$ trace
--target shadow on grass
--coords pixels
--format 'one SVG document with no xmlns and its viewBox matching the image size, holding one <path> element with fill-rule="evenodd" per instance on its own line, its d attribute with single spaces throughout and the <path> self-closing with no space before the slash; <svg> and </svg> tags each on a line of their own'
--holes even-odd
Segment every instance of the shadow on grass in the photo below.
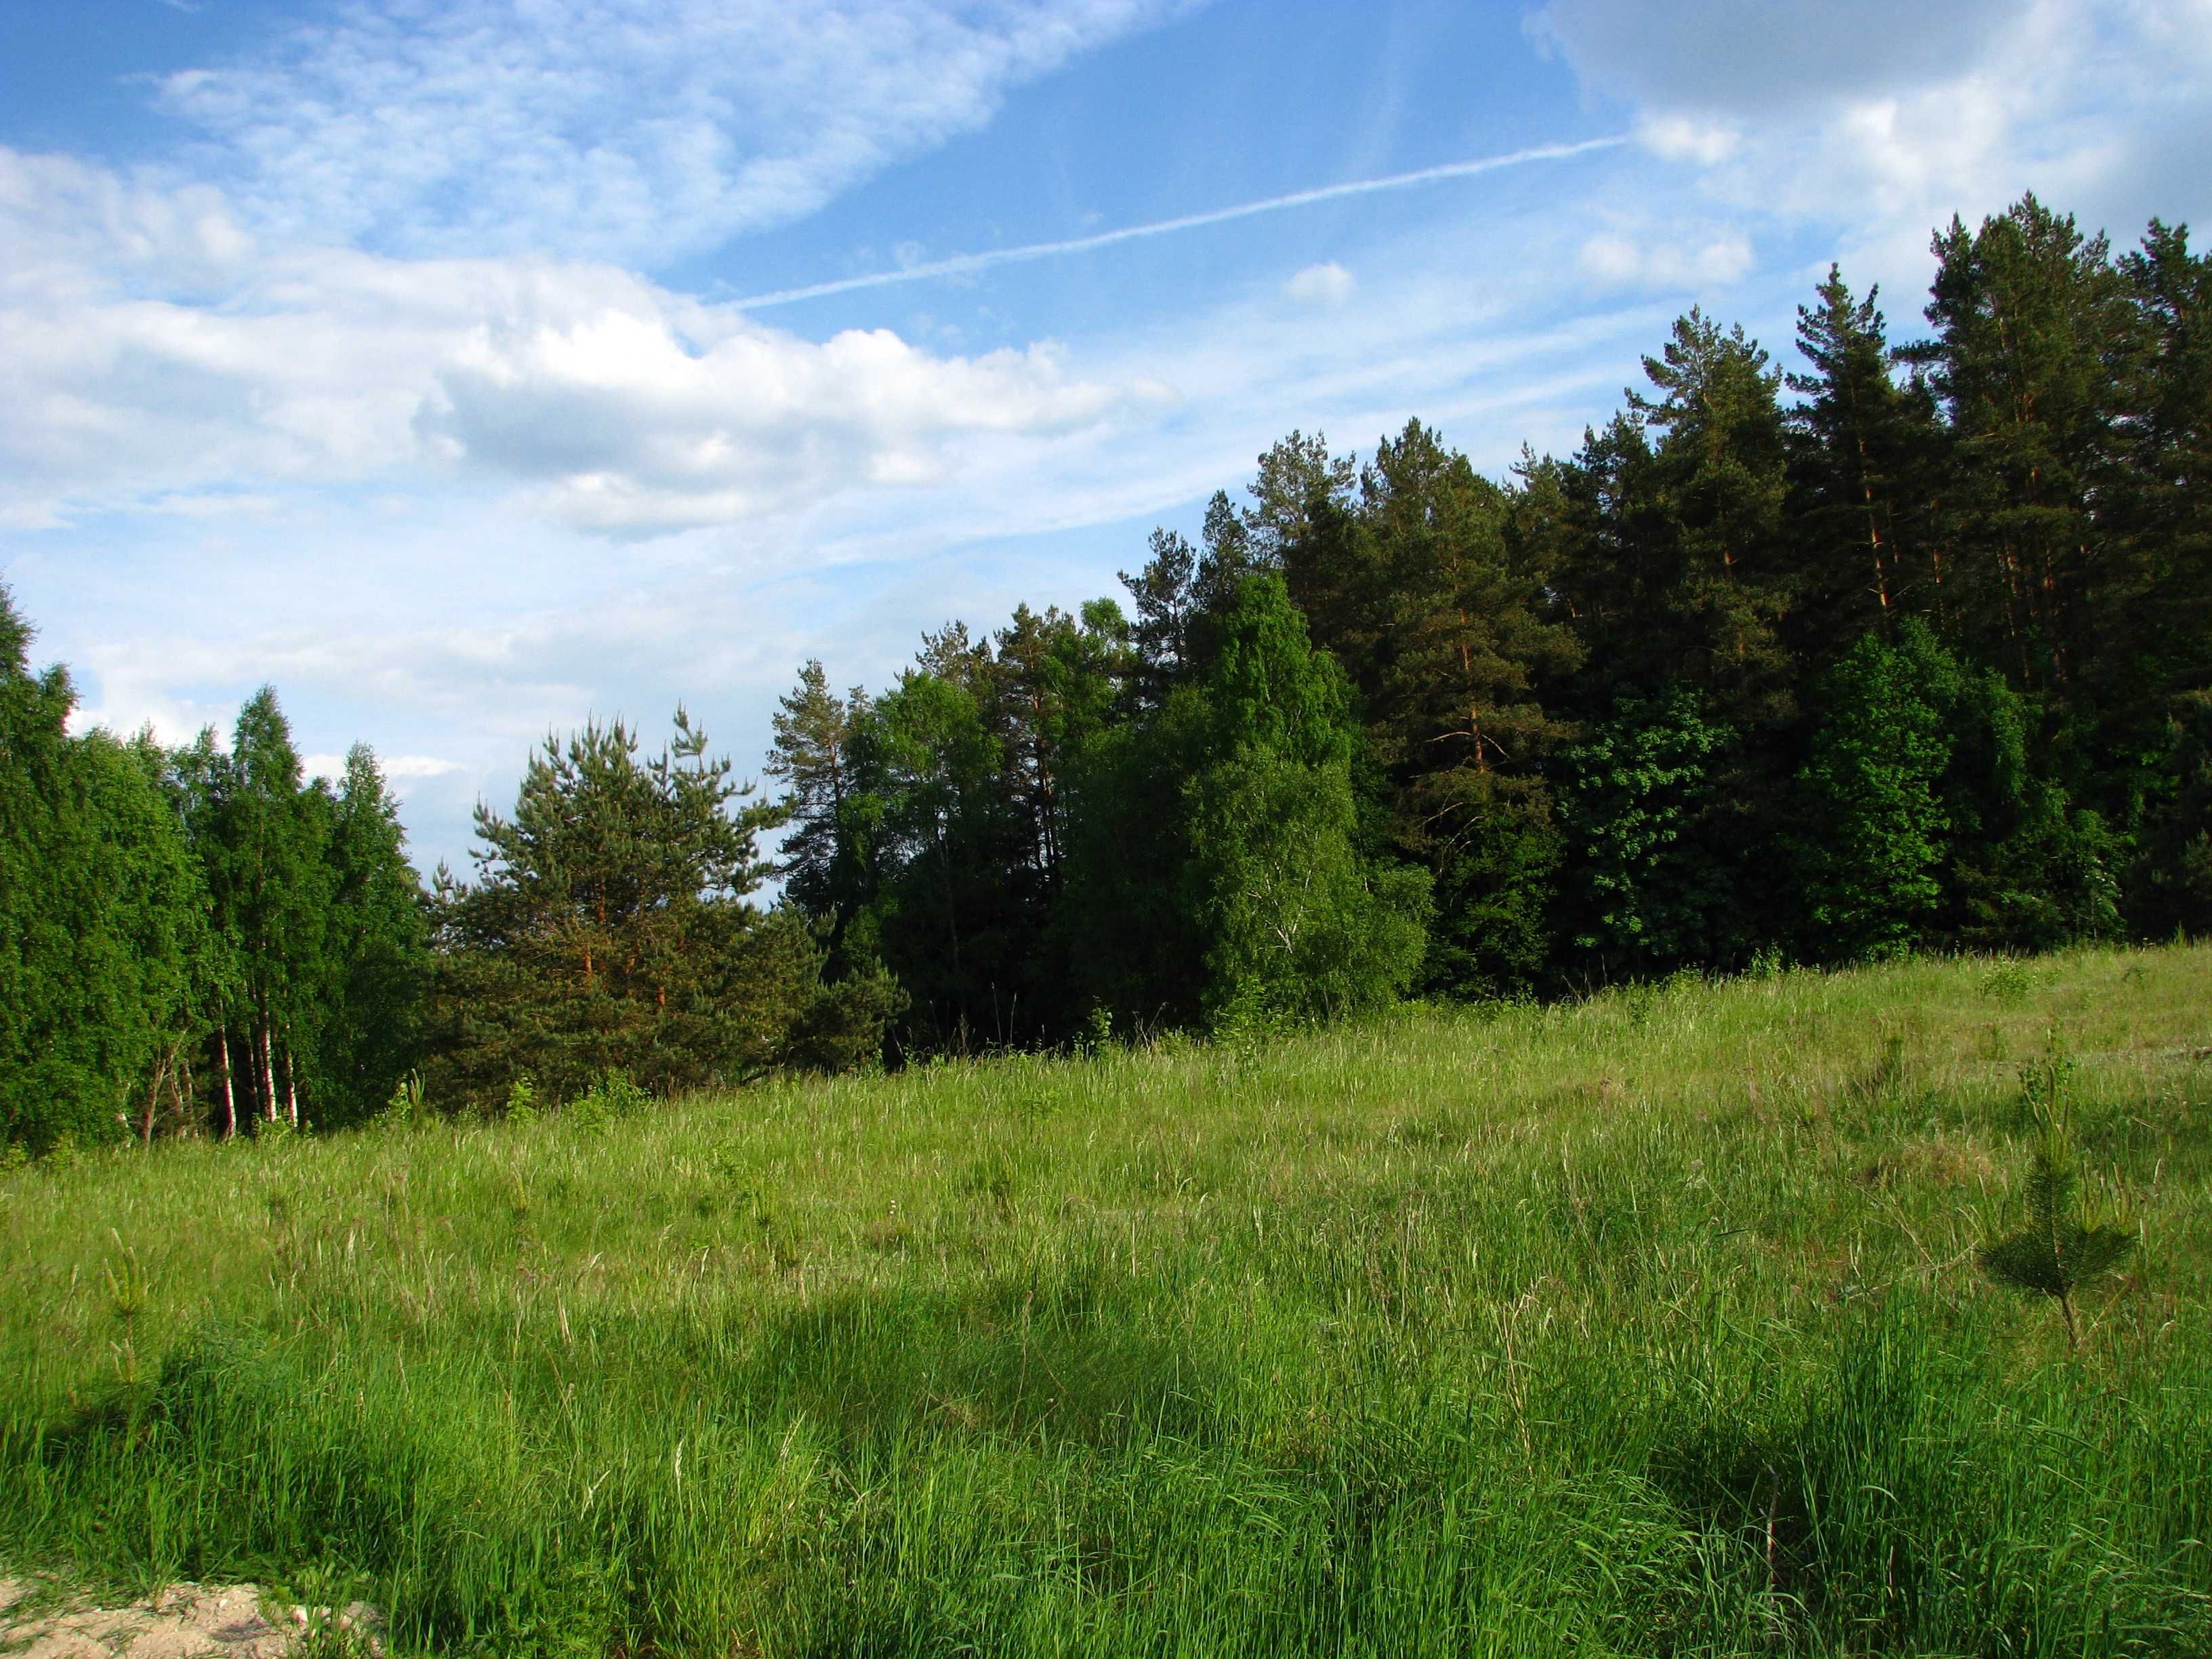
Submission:
<svg viewBox="0 0 2212 1659">
<path fill-rule="evenodd" d="M 1170 1336 L 1154 1292 L 1094 1263 L 1045 1275 L 996 1277 L 970 1292 L 847 1289 L 770 1320 L 746 1358 L 722 1381 L 732 1400 L 778 1416 L 800 1413 L 832 1427 L 848 1450 L 896 1441 L 920 1431 L 1043 1443 L 1118 1444 L 1137 1431 L 1200 1443 L 1213 1437 L 1220 1415 L 1210 1399 L 1206 1361 Z"/>
</svg>

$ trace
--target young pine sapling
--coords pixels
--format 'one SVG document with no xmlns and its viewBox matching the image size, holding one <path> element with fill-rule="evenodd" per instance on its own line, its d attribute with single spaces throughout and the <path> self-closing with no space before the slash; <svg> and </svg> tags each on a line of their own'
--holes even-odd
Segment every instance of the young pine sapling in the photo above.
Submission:
<svg viewBox="0 0 2212 1659">
<path fill-rule="evenodd" d="M 2078 1351 L 2080 1337 L 2074 1304 L 2075 1291 L 2112 1269 L 2135 1245 L 2135 1237 L 2124 1227 L 2094 1222 L 2081 1208 L 2078 1197 L 2079 1180 L 2066 1120 L 2054 1107 L 2043 1113 L 2043 1132 L 2027 1182 L 2028 1225 L 1989 1243 L 1979 1253 L 1981 1266 L 1992 1280 L 2057 1300 L 2063 1316 L 2070 1350 Z"/>
</svg>

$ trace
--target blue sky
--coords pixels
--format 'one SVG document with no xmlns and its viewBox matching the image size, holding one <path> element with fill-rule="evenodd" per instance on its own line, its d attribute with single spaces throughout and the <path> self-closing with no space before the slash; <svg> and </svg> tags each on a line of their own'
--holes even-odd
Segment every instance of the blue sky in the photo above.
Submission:
<svg viewBox="0 0 2212 1659">
<path fill-rule="evenodd" d="M 1935 224 L 1994 210 L 2029 188 L 2128 242 L 2150 216 L 2203 222 L 2212 176 L 2212 0 L 1504 0 L 1351 6 L 1283 0 L 88 0 L 0 9 L 0 345 L 13 385 L 0 405 L 0 573 L 81 688 L 82 719 L 183 738 L 271 680 L 319 765 L 365 739 L 393 771 L 419 860 L 463 861 L 474 799 L 508 800 L 527 747 L 550 728 L 620 713 L 657 732 L 681 697 L 744 769 L 757 765 L 775 698 L 815 654 L 840 682 L 884 683 L 931 626 L 1109 592 L 1156 522 L 1192 529 L 1206 499 L 1293 427 L 1360 450 L 1417 414 L 1496 473 L 1521 447 L 1571 449 L 1691 303 L 1744 323 L 1785 359 L 1794 309 L 1832 258 L 1916 325 Z"/>
</svg>

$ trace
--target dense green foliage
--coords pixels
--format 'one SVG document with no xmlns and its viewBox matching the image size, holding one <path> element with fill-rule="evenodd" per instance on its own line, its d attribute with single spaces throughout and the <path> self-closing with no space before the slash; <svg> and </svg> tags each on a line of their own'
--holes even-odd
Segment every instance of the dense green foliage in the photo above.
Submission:
<svg viewBox="0 0 2212 1659">
<path fill-rule="evenodd" d="M 2160 223 L 2124 258 L 2031 198 L 1975 229 L 1942 232 L 1926 339 L 1893 346 L 1882 313 L 1832 270 L 1799 317 L 1800 368 L 1784 374 L 1756 341 L 1695 311 L 1679 320 L 1621 412 L 1568 459 L 1526 455 L 1509 483 L 1486 480 L 1417 420 L 1360 463 L 1297 432 L 1263 455 L 1243 506 L 1216 495 L 1199 546 L 1163 530 L 1127 586 L 1134 616 L 1102 599 L 1074 620 L 1024 611 L 992 646 L 951 625 L 886 698 L 829 699 L 811 664 L 779 728 L 776 775 L 792 777 L 791 896 L 915 992 L 901 1040 L 921 1049 L 1322 1012 L 1386 1000 L 1407 985 L 1453 999 L 1510 996 L 1774 958 L 1843 963 L 1927 949 L 2045 950 L 2078 939 L 2203 930 L 2212 917 L 2212 494 L 2205 488 L 2212 263 Z M 1301 623 L 1255 675 L 1253 581 L 1278 578 Z M 1294 868 L 1304 926 L 1280 910 Z M 908 818 L 927 778 L 929 835 Z M 1402 925 L 1425 921 L 1417 962 Z"/>
<path fill-rule="evenodd" d="M 572 1111 L 527 1123 L 447 1120 L 349 1136 L 100 1153 L 0 1175 L 0 1556 L 132 1588 L 177 1578 L 337 1583 L 391 1610 L 397 1650 L 495 1655 L 2204 1655 L 2212 1644 L 2212 1072 L 2203 1030 L 2212 949 L 2202 945 L 1632 986 L 1574 1004 L 1422 1012 L 1278 1040 L 945 1063 L 886 1077 L 787 1082 L 614 1119 Z M 2082 1335 L 1979 1271 L 1978 1249 L 2075 1204 L 2141 1229 L 2124 1273 L 2074 1291 Z M 2030 1171 L 2054 1092 L 2073 1123 L 2075 1197 L 2045 1204 Z"/>
<path fill-rule="evenodd" d="M 356 1121 L 376 1109 L 416 1054 L 428 932 L 391 797 L 368 750 L 356 750 L 337 787 L 307 782 L 275 695 L 265 689 L 246 704 L 227 750 L 210 732 L 172 755 L 143 733 L 125 743 L 100 730 L 71 738 L 65 728 L 74 695 L 62 670 L 33 679 L 27 670 L 28 629 L 0 590 L 0 1139 L 38 1152 L 161 1132 L 237 1131 L 243 1122 Z"/>
<path fill-rule="evenodd" d="M 744 1082 L 795 1063 L 849 1064 L 880 1042 L 884 987 L 866 977 L 823 992 L 817 950 L 795 911 L 764 912 L 744 902 L 767 872 L 755 854 L 755 836 L 776 814 L 757 805 L 731 808 L 747 792 L 730 781 L 728 761 L 708 757 L 706 737 L 679 708 L 671 744 L 641 764 L 635 737 L 620 722 L 548 742 L 526 770 L 513 819 L 478 806 L 480 880 L 471 887 L 443 877 L 438 894 L 440 1046 L 432 1091 L 441 1097 L 495 1106 L 518 1085 L 556 1100 L 580 1097 L 611 1073 L 659 1093 Z"/>
<path fill-rule="evenodd" d="M 875 1060 L 903 994 L 880 971 L 848 971 L 825 989 L 823 948 L 799 910 L 747 902 L 767 871 L 753 848 L 779 810 L 734 804 L 742 793 L 680 710 L 672 746 L 643 763 L 627 729 L 591 727 L 532 759 L 512 819 L 480 808 L 480 879 L 472 886 L 442 872 L 428 894 L 408 860 L 397 807 L 371 751 L 356 745 L 337 780 L 307 779 L 274 691 L 265 687 L 243 705 L 227 744 L 210 729 L 172 753 L 151 738 L 67 732 L 73 694 L 64 671 L 28 672 L 28 629 L 0 589 L 0 1146 L 43 1155 L 126 1138 L 252 1133 L 360 1123 L 401 1104 L 489 1108 L 743 1083 L 778 1070 L 840 1070 Z"/>
<path fill-rule="evenodd" d="M 43 1149 L 61 1142 L 108 1139 L 143 1124 L 148 1134 L 196 1030 L 194 968 L 208 960 L 204 889 L 163 788 L 161 754 L 149 742 L 120 743 L 103 732 L 72 739 L 64 728 L 74 696 L 62 670 L 33 678 L 27 670 L 27 631 L 0 589 L 0 1141 Z"/>
<path fill-rule="evenodd" d="M 1094 754 L 1079 785 L 1085 834 L 1076 845 L 1070 924 L 1076 974 L 1096 1010 L 1124 1027 L 1202 1022 L 1214 1025 L 1335 1014 L 1389 1001 L 1407 990 L 1420 963 L 1426 881 L 1419 871 L 1378 868 L 1358 851 L 1352 765 L 1358 733 L 1349 720 L 1349 693 L 1333 659 L 1310 647 L 1304 620 L 1278 576 L 1246 575 L 1222 597 L 1203 670 Z"/>
</svg>

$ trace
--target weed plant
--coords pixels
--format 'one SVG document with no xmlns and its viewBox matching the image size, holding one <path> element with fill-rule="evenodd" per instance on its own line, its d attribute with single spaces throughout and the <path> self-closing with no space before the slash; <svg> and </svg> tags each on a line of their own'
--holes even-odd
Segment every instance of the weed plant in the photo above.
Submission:
<svg viewBox="0 0 2212 1659">
<path fill-rule="evenodd" d="M 101 1579 L 364 1583 L 398 1650 L 511 1655 L 2160 1654 L 2212 1653 L 2211 950 L 2066 955 L 2021 974 L 1969 961 L 1647 988 L 1568 1006 L 1433 1012 L 1231 1048 L 1180 1043 L 985 1062 L 500 1123 L 411 1115 L 360 1134 L 94 1155 L 0 1174 L 0 1559 Z M 2074 1293 L 2081 1341 L 1981 1273 L 1977 1249 L 2021 1216 L 2039 1130 L 2021 1076 L 2056 1036 L 2063 1048 L 2079 1198 L 2142 1237 L 2120 1272 Z"/>
</svg>

